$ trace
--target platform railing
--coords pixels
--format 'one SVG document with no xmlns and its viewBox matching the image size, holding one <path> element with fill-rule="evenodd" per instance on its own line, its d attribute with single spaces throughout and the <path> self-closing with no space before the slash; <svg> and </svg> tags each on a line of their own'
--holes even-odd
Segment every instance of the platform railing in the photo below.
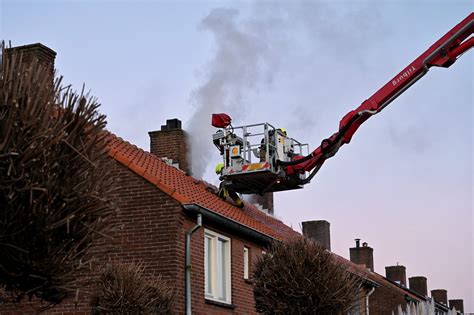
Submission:
<svg viewBox="0 0 474 315">
<path fill-rule="evenodd" d="M 264 144 L 265 154 L 265 161 L 269 162 L 271 170 L 275 172 L 278 168 L 274 160 L 270 158 L 270 152 L 276 152 L 277 146 L 273 144 L 277 141 L 276 136 L 277 128 L 269 123 L 258 123 L 260 124 L 255 124 L 232 127 L 232 132 L 242 139 L 243 143 L 241 153 L 245 164 L 255 163 L 256 158 L 260 163 L 260 150 L 262 150 Z M 296 155 L 305 155 L 309 154 L 309 145 L 305 143 L 302 143 L 293 138 L 289 138 L 293 140 L 294 150 Z M 271 131 L 273 135 L 270 135 Z"/>
</svg>

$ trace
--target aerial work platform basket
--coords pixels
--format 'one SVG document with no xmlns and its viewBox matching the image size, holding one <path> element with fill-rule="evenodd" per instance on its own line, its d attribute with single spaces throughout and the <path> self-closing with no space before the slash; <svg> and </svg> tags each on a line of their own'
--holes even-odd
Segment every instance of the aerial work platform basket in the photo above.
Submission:
<svg viewBox="0 0 474 315">
<path fill-rule="evenodd" d="M 224 166 L 220 174 L 222 180 L 227 187 L 239 193 L 248 194 L 262 194 L 268 192 L 290 190 L 304 187 L 299 184 L 306 174 L 298 174 L 288 177 L 277 161 L 291 161 L 294 156 L 308 155 L 309 146 L 289 137 L 284 129 L 276 128 L 268 123 L 263 123 L 233 127 L 230 123 L 230 117 L 226 116 L 213 118 L 213 126 L 221 128 L 213 136 L 213 142 L 222 156 Z"/>
</svg>

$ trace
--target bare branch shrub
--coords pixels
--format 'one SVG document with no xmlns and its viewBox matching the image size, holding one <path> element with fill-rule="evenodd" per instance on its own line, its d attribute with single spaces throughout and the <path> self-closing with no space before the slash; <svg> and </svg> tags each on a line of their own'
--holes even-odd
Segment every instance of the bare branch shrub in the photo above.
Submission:
<svg viewBox="0 0 474 315">
<path fill-rule="evenodd" d="M 254 276 L 254 295 L 257 311 L 266 314 L 342 314 L 350 310 L 355 302 L 361 282 L 360 278 L 348 272 L 344 266 L 337 262 L 321 245 L 302 237 L 298 237 L 279 243 L 274 243 L 267 255 L 262 255 L 256 264 Z"/>
<path fill-rule="evenodd" d="M 114 263 L 104 269 L 98 278 L 91 297 L 91 304 L 95 314 L 171 314 L 172 310 L 173 291 L 168 284 L 159 277 L 150 277 L 144 274 L 144 268 L 143 264 L 122 264 Z"/>
<path fill-rule="evenodd" d="M 97 113 L 98 103 L 87 95 L 74 93 L 69 88 L 63 89 L 59 78 L 52 82 L 51 71 L 37 60 L 22 63 L 22 55 L 3 48 L 0 73 L 0 287 L 6 290 L 16 303 L 26 296 L 35 297 L 53 304 L 60 302 L 77 288 L 76 271 L 84 261 L 86 252 L 91 245 L 104 231 L 107 225 L 107 218 L 115 211 L 110 201 L 113 184 L 107 164 L 112 162 L 107 156 L 106 125 L 105 116 Z"/>
</svg>

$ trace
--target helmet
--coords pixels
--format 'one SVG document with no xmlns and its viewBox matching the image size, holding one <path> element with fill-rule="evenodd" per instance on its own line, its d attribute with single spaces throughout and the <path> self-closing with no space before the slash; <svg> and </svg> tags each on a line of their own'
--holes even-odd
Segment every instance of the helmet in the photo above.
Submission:
<svg viewBox="0 0 474 315">
<path fill-rule="evenodd" d="M 217 174 L 223 173 L 222 172 L 222 171 L 224 168 L 224 163 L 218 163 L 215 168 L 216 175 Z"/>
<path fill-rule="evenodd" d="M 282 132 L 285 136 L 287 136 L 287 132 L 285 128 L 278 128 L 278 130 Z"/>
</svg>

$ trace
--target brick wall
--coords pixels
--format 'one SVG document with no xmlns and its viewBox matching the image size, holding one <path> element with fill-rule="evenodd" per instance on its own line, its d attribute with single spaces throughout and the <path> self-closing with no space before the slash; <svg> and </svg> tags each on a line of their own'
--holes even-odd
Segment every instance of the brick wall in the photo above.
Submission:
<svg viewBox="0 0 474 315">
<path fill-rule="evenodd" d="M 261 254 L 262 248 L 248 241 L 228 233 L 223 229 L 210 224 L 203 219 L 203 227 L 198 230 L 193 234 L 191 242 L 192 264 L 192 308 L 193 314 L 255 314 L 255 307 L 251 280 L 244 280 L 244 264 L 243 251 L 245 246 L 250 249 L 250 268 L 255 265 L 256 260 Z M 231 239 L 231 285 L 232 294 L 231 296 L 233 308 L 213 304 L 205 299 L 204 274 L 204 229 L 208 229 L 228 237 Z M 192 228 L 196 223 L 186 218 L 183 232 Z M 184 310 L 184 299 L 182 307 L 178 313 L 182 313 L 181 310 Z"/>
<path fill-rule="evenodd" d="M 366 244 L 368 243 L 363 243 L 363 246 L 359 246 L 358 242 L 355 248 L 350 248 L 350 260 L 355 263 L 361 265 L 365 265 L 366 268 L 372 270 L 370 271 L 374 271 L 373 253 L 373 249 Z"/>
<path fill-rule="evenodd" d="M 165 280 L 169 280 L 171 285 L 175 287 L 177 294 L 176 306 L 184 304 L 183 289 L 184 278 L 180 269 L 183 263 L 184 251 L 184 238 L 181 234 L 184 218 L 180 205 L 172 199 L 142 178 L 117 163 L 113 160 L 113 172 L 119 182 L 120 188 L 114 197 L 120 211 L 111 223 L 116 227 L 107 234 L 114 239 L 103 239 L 92 248 L 89 253 L 93 260 L 90 271 L 86 271 L 80 275 L 86 278 L 94 277 L 100 267 L 112 260 L 125 262 L 142 261 L 147 265 L 146 271 L 150 274 L 162 274 Z M 72 301 L 67 301 L 43 314 L 71 314 L 90 313 L 88 287 L 84 286 L 79 292 L 79 302 L 76 308 Z M 0 305 L 0 314 L 4 314 L 8 311 L 15 311 L 11 314 L 24 314 L 28 310 L 32 312 L 32 307 L 26 304 L 21 307 L 16 307 Z M 182 277 L 183 281 L 175 281 Z"/>
<path fill-rule="evenodd" d="M 114 229 L 107 234 L 114 239 L 103 238 L 90 250 L 89 254 L 93 261 L 89 268 L 77 276 L 86 280 L 94 278 L 101 266 L 111 261 L 131 262 L 142 261 L 146 264 L 146 271 L 150 276 L 159 274 L 163 275 L 164 280 L 168 280 L 175 291 L 176 295 L 173 307 L 176 314 L 183 314 L 185 309 L 184 282 L 185 233 L 197 223 L 184 214 L 181 205 L 140 177 L 113 160 L 113 171 L 118 181 L 120 188 L 114 197 L 119 208 L 119 212 L 112 222 Z M 194 314 L 224 314 L 228 313 L 249 314 L 255 313 L 252 283 L 243 279 L 243 246 L 250 248 L 251 259 L 250 266 L 261 253 L 262 248 L 248 241 L 234 236 L 204 220 L 204 227 L 231 238 L 232 298 L 233 309 L 207 303 L 204 297 L 204 228 L 199 229 L 192 237 L 192 302 Z M 80 288 L 77 305 L 70 299 L 42 314 L 90 314 L 89 297 L 90 288 L 86 285 Z M 0 314 L 35 314 L 35 308 L 39 305 L 35 300 L 31 303 L 25 302 L 19 306 L 7 305 L 0 305 Z"/>
<path fill-rule="evenodd" d="M 189 174 L 189 164 L 187 158 L 187 152 L 186 133 L 181 127 L 181 122 L 177 119 L 171 119 L 173 120 L 168 120 L 166 125 L 161 126 L 161 130 L 149 132 L 150 142 L 150 152 L 159 158 L 165 157 L 173 160 L 174 163 L 178 163 L 180 169 Z"/>
<path fill-rule="evenodd" d="M 391 288 L 388 284 L 381 282 L 379 287 L 377 287 L 373 293 L 369 298 L 369 311 L 370 315 L 383 315 L 392 314 L 392 311 L 396 313 L 399 305 L 402 305 L 403 310 L 406 310 L 406 306 L 407 302 L 404 294 Z"/>
<path fill-rule="evenodd" d="M 323 246 L 330 251 L 331 250 L 330 233 L 330 222 L 323 220 L 315 220 L 309 221 L 302 222 L 302 231 L 304 236 L 317 242 Z"/>
<path fill-rule="evenodd" d="M 428 296 L 427 291 L 427 278 L 423 276 L 417 276 L 409 278 L 409 288 L 414 291 L 423 296 Z"/>
<path fill-rule="evenodd" d="M 389 266 L 385 267 L 386 271 L 386 277 L 392 281 L 397 282 L 405 287 L 406 287 L 406 270 L 405 266 L 401 265 L 398 265 L 394 266 Z"/>
<path fill-rule="evenodd" d="M 10 48 L 5 51 L 7 57 L 11 56 L 12 53 L 18 53 L 18 58 L 22 57 L 21 58 L 23 64 L 29 65 L 36 59 L 40 65 L 46 68 L 49 77 L 52 84 L 54 77 L 54 65 L 56 54 L 53 50 L 39 43 L 26 45 L 14 47 Z"/>
<path fill-rule="evenodd" d="M 267 209 L 269 214 L 274 215 L 274 199 L 273 192 L 268 192 L 270 193 L 265 193 L 262 195 L 256 195 L 258 194 L 251 195 L 250 202 L 250 203 L 254 204 L 258 204 L 262 206 L 263 209 Z"/>
</svg>

